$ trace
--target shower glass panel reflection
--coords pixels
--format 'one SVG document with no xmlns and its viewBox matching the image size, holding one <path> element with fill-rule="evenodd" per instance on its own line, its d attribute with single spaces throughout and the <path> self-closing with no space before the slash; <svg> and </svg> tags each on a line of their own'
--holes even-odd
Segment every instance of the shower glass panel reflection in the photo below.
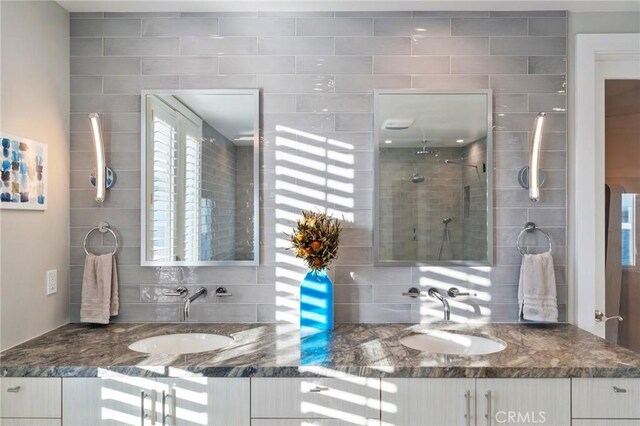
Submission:
<svg viewBox="0 0 640 426">
<path fill-rule="evenodd" d="M 411 91 L 407 92 L 377 92 L 376 97 L 376 116 L 375 120 L 377 149 L 376 174 L 376 247 L 378 264 L 435 264 L 442 263 L 487 264 L 490 260 L 491 233 L 487 231 L 491 217 L 488 189 L 490 182 L 488 158 L 491 141 L 489 117 L 491 96 L 487 91 L 471 93 L 428 93 Z"/>
</svg>

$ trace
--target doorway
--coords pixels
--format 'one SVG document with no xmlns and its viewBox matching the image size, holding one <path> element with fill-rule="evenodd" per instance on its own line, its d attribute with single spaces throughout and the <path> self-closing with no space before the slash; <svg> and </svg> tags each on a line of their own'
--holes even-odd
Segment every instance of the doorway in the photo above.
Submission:
<svg viewBox="0 0 640 426">
<path fill-rule="evenodd" d="M 623 202 L 630 219 L 637 219 L 637 211 L 629 212 L 630 196 L 624 195 L 629 193 L 622 183 L 612 205 L 619 206 L 617 217 L 612 217 L 606 203 L 607 199 L 611 202 L 611 188 L 608 198 L 605 185 L 606 93 L 612 101 L 617 97 L 614 92 L 623 93 L 631 88 L 609 86 L 609 92 L 604 87 L 610 82 L 621 80 L 631 81 L 640 79 L 640 34 L 580 34 L 576 36 L 575 76 L 574 94 L 575 114 L 574 134 L 575 148 L 572 153 L 573 178 L 570 184 L 571 204 L 570 228 L 573 260 L 571 274 L 570 298 L 572 302 L 573 322 L 581 328 L 600 336 L 609 338 L 617 342 L 623 332 L 616 320 L 597 321 L 597 311 L 604 313 L 605 318 L 620 314 L 620 309 L 627 309 L 622 304 L 623 299 L 636 296 L 622 293 L 622 274 L 628 270 L 627 265 L 623 267 L 621 259 L 632 259 L 630 252 L 622 253 L 623 223 L 622 213 Z M 606 262 L 607 254 L 615 254 L 617 258 L 610 256 L 609 264 L 618 264 L 617 270 L 609 268 L 609 274 L 618 275 L 621 279 L 608 281 L 618 283 L 616 288 L 607 295 Z M 608 246 L 609 236 L 605 231 L 608 218 L 619 237 Z M 627 150 L 620 154 L 629 160 L 634 159 L 637 170 L 639 155 Z M 619 116 L 625 115 L 609 108 L 610 122 L 620 121 Z M 626 236 L 636 235 L 630 229 L 631 224 L 627 221 L 624 226 Z M 618 108 L 631 110 L 620 101 Z M 640 299 L 636 302 L 626 301 L 640 306 Z M 623 323 L 632 323 L 632 319 L 625 319 Z M 610 151 L 610 160 L 616 157 Z M 636 262 L 638 250 L 634 248 Z M 629 103 L 634 98 L 625 98 Z"/>
<path fill-rule="evenodd" d="M 605 304 L 607 316 L 619 315 L 624 321 L 610 320 L 605 324 L 605 338 L 640 353 L 640 267 L 637 244 L 640 239 L 639 219 L 640 215 L 640 79 L 630 79 L 614 80 L 605 80 L 604 88 L 605 110 L 605 256 Z"/>
</svg>

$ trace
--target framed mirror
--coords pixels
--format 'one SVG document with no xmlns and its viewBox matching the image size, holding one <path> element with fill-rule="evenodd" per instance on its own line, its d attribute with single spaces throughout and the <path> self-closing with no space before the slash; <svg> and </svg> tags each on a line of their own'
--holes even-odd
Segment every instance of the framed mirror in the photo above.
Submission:
<svg viewBox="0 0 640 426">
<path fill-rule="evenodd" d="M 143 91 L 142 96 L 142 163 L 141 262 L 143 266 L 202 266 L 259 265 L 259 90 L 180 90 L 175 91 Z"/>
<path fill-rule="evenodd" d="M 492 263 L 493 242 L 492 221 L 492 91 L 441 92 L 404 90 L 402 91 L 375 91 L 374 145 L 375 158 L 374 257 L 377 266 L 473 265 L 487 265 Z"/>
</svg>

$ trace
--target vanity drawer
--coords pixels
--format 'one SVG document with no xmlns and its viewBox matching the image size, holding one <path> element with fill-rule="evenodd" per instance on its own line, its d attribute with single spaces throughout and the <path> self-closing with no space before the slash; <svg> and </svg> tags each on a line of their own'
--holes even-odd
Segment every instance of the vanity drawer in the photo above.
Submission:
<svg viewBox="0 0 640 426">
<path fill-rule="evenodd" d="M 330 418 L 346 420 L 352 419 L 352 423 L 362 422 L 366 419 L 380 419 L 380 379 L 357 378 L 351 377 L 345 379 L 331 378 L 254 378 L 251 382 L 251 417 L 256 418 Z"/>
<path fill-rule="evenodd" d="M 9 378 L 5 377 L 0 379 L 0 416 L 7 418 L 25 418 L 29 417 L 52 418 L 61 418 L 61 379 L 57 378 Z"/>
<path fill-rule="evenodd" d="M 61 420 L 54 418 L 10 418 L 6 419 L 0 418 L 0 426 L 61 426 Z"/>
<path fill-rule="evenodd" d="M 337 419 L 253 419 L 250 426 L 354 426 L 354 423 Z M 358 425 L 375 426 L 380 426 L 380 420 L 376 419 L 368 419 L 366 420 L 358 421 Z"/>
<path fill-rule="evenodd" d="M 572 380 L 572 394 L 573 418 L 626 419 L 640 419 L 640 379 L 622 378 L 578 378 Z"/>
</svg>

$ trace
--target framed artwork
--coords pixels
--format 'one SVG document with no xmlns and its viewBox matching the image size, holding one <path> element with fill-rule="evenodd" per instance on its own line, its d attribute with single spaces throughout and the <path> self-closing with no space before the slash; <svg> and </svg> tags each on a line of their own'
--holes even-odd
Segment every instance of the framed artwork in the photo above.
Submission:
<svg viewBox="0 0 640 426">
<path fill-rule="evenodd" d="M 0 209 L 45 210 L 47 206 L 48 153 L 46 144 L 21 137 L 0 133 L 0 171 L 1 175 L 0 194 Z"/>
</svg>

